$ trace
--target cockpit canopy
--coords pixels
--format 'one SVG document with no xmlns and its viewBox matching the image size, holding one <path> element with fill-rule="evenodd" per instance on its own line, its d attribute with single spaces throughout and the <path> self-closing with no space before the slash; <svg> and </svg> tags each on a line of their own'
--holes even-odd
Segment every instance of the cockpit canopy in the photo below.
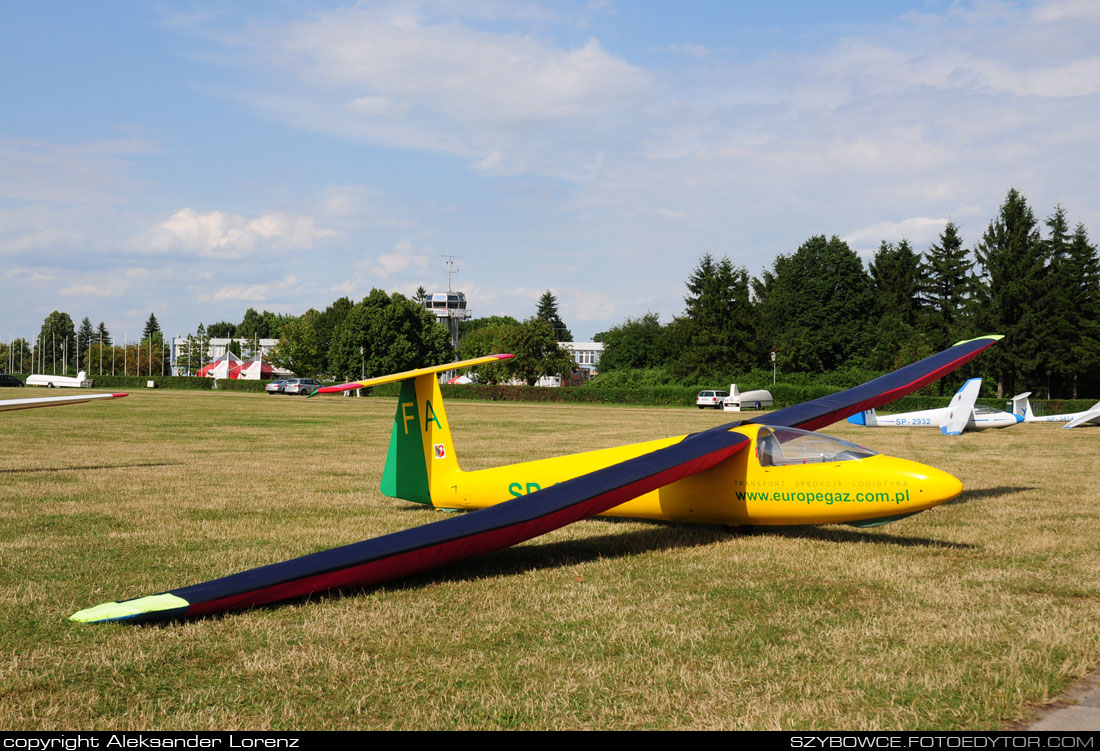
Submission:
<svg viewBox="0 0 1100 751">
<path fill-rule="evenodd" d="M 973 408 L 976 415 L 984 415 L 997 414 L 1001 412 L 1001 410 L 982 405 L 977 405 Z"/>
<path fill-rule="evenodd" d="M 787 427 L 762 426 L 757 435 L 756 452 L 761 466 L 771 466 L 816 463 L 826 463 L 867 458 L 878 453 L 841 439 L 818 433 Z"/>
</svg>

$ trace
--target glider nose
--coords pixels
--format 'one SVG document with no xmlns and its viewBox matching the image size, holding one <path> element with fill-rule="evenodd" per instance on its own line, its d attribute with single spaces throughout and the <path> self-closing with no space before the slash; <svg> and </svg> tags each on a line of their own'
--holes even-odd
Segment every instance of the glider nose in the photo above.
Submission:
<svg viewBox="0 0 1100 751">
<path fill-rule="evenodd" d="M 958 496 L 962 491 L 963 487 L 961 481 L 954 476 L 942 470 L 928 466 L 922 466 L 923 481 L 918 484 L 916 501 L 926 508 L 941 504 Z"/>
</svg>

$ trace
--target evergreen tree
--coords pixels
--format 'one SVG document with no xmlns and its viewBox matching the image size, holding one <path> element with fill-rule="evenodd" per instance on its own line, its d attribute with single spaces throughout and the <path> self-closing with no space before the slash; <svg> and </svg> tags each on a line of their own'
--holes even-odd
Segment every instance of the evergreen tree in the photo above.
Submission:
<svg viewBox="0 0 1100 751">
<path fill-rule="evenodd" d="M 869 265 L 875 311 L 876 333 L 869 360 L 870 366 L 880 370 L 888 370 L 903 366 L 930 354 L 931 350 L 917 326 L 921 313 L 920 296 L 921 280 L 919 255 L 914 253 L 908 241 L 903 239 L 897 245 L 884 241 Z"/>
<path fill-rule="evenodd" d="M 97 333 L 96 340 L 104 345 L 102 346 L 110 346 L 112 343 L 112 339 L 110 334 L 103 321 L 101 321 L 97 328 L 96 335 Z"/>
<path fill-rule="evenodd" d="M 546 321 L 550 324 L 557 341 L 573 342 L 572 334 L 562 321 L 559 315 L 556 298 L 549 289 L 539 299 L 536 315 L 536 318 Z"/>
<path fill-rule="evenodd" d="M 703 256 L 687 281 L 688 295 L 685 299 L 685 315 L 674 323 L 679 354 L 672 362 L 673 369 L 680 378 L 694 375 L 699 378 L 727 373 L 736 365 L 753 364 L 759 359 L 747 270 L 734 266 L 727 256 L 716 262 L 708 252 Z"/>
<path fill-rule="evenodd" d="M 151 313 L 145 324 L 142 335 L 142 339 L 144 340 L 148 339 L 161 331 L 159 324 L 154 314 Z"/>
<path fill-rule="evenodd" d="M 924 310 L 922 328 L 933 351 L 941 351 L 955 342 L 980 334 L 966 328 L 964 316 L 971 293 L 971 269 L 974 263 L 968 259 L 969 251 L 962 247 L 962 241 L 958 234 L 958 227 L 952 222 L 948 222 L 940 236 L 938 244 L 933 244 L 925 255 L 921 268 L 922 283 L 920 290 Z"/>
<path fill-rule="evenodd" d="M 920 312 L 920 256 L 913 252 L 908 240 L 903 239 L 896 245 L 883 241 L 869 266 L 872 283 L 872 291 L 876 312 L 879 317 L 893 316 L 908 326 L 913 326 L 917 323 Z"/>
<path fill-rule="evenodd" d="M 1066 349 L 1067 353 L 1065 369 L 1071 378 L 1072 398 L 1077 398 L 1079 383 L 1082 376 L 1092 375 L 1090 385 L 1093 389 L 1100 387 L 1100 261 L 1096 247 L 1090 240 L 1083 224 L 1078 224 L 1072 236 L 1064 261 L 1063 282 L 1068 300 L 1067 309 L 1077 313 L 1075 330 L 1070 334 Z"/>
<path fill-rule="evenodd" d="M 1016 387 L 1041 380 L 1047 363 L 1048 347 L 1042 339 L 1048 269 L 1046 248 L 1041 239 L 1034 214 L 1023 195 L 1011 188 L 997 216 L 990 224 L 975 250 L 981 283 L 979 320 L 986 325 L 988 332 L 1004 334 L 1005 340 L 985 355 L 983 364 L 997 375 L 997 398 L 1022 390 Z"/>
<path fill-rule="evenodd" d="M 76 366 L 78 370 L 83 369 L 87 371 L 87 352 L 95 335 L 95 330 L 88 317 L 84 317 L 78 330 L 76 336 L 78 356 Z"/>
<path fill-rule="evenodd" d="M 1050 348 L 1047 353 L 1047 399 L 1051 398 L 1051 374 L 1059 385 L 1072 379 L 1070 353 L 1079 333 L 1080 311 L 1074 308 L 1075 271 L 1069 261 L 1070 247 L 1070 229 L 1064 208 L 1058 204 L 1045 222 L 1049 235 L 1043 242 L 1048 263 L 1049 281 L 1045 288 L 1043 307 L 1045 315 L 1039 319 L 1039 334 L 1046 342 L 1058 342 L 1061 346 Z"/>
</svg>

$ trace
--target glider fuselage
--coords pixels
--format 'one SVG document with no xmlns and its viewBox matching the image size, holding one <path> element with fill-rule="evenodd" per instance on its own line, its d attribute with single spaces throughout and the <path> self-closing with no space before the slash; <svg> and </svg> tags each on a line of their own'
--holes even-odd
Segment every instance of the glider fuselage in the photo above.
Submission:
<svg viewBox="0 0 1100 751">
<path fill-rule="evenodd" d="M 844 523 L 893 518 L 923 511 L 960 494 L 962 482 L 944 471 L 909 460 L 882 455 L 819 433 L 747 423 L 730 429 L 750 440 L 749 447 L 712 468 L 638 496 L 601 514 L 605 516 L 738 525 L 776 525 Z M 680 436 L 473 471 L 460 470 L 438 384 L 427 377 L 414 386 L 411 382 L 401 391 L 391 438 L 391 447 L 381 489 L 385 494 L 449 509 L 479 509 L 519 498 L 551 486 L 681 442 L 685 436 Z M 426 462 L 426 473 L 417 481 L 412 471 L 398 472 L 403 446 L 413 468 Z"/>
<path fill-rule="evenodd" d="M 883 415 L 876 415 L 874 421 L 868 420 L 864 424 L 869 427 L 922 427 L 941 428 L 946 422 L 951 410 L 946 407 L 942 408 Z M 1021 421 L 1017 416 L 1007 412 L 981 407 L 977 407 L 966 422 L 965 430 L 981 430 L 993 428 L 1003 428 L 1015 425 Z"/>
</svg>

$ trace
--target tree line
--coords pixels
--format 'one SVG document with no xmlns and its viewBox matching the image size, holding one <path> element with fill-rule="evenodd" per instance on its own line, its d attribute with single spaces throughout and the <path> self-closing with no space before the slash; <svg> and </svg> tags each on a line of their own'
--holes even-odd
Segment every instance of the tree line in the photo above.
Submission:
<svg viewBox="0 0 1100 751">
<path fill-rule="evenodd" d="M 704 255 L 688 280 L 684 314 L 663 325 L 654 313 L 631 319 L 595 337 L 606 346 L 599 365 L 602 373 L 644 368 L 658 370 L 657 380 L 686 383 L 723 382 L 730 374 L 772 365 L 785 372 L 825 372 L 851 366 L 883 371 L 903 366 L 962 340 L 989 333 L 1005 334 L 1005 339 L 982 358 L 981 370 L 995 378 L 998 396 L 1027 390 L 1076 398 L 1079 391 L 1100 391 L 1100 260 L 1083 224 L 1071 227 L 1064 208 L 1056 206 L 1041 227 L 1023 195 L 1012 188 L 974 249 L 967 250 L 955 224 L 948 221 L 937 241 L 921 254 L 907 241 L 883 242 L 866 268 L 856 253 L 838 237 L 812 236 L 792 254 L 782 254 L 756 279 L 727 259 Z"/>
<path fill-rule="evenodd" d="M 29 342 L 24 338 L 16 338 L 0 345 L 0 367 L 8 372 L 71 374 L 82 370 L 90 374 L 112 373 L 139 375 L 168 375 L 169 350 L 155 315 L 151 313 L 139 338 L 135 340 L 126 339 L 121 345 L 114 341 L 104 322 L 94 327 L 89 317 L 84 317 L 78 329 L 68 313 L 55 310 L 46 317 L 36 338 Z"/>
<path fill-rule="evenodd" d="M 478 367 L 479 379 L 491 383 L 517 378 L 532 384 L 544 375 L 572 372 L 571 356 L 558 346 L 559 336 L 572 337 L 558 316 L 556 301 L 549 291 L 541 298 L 536 315 L 521 323 L 512 317 L 493 317 L 459 322 L 460 342 L 457 353 L 453 350 L 448 329 L 423 305 L 424 293 L 414 300 L 375 288 L 357 304 L 343 296 L 321 311 L 312 308 L 300 316 L 288 318 L 281 327 L 278 345 L 268 354 L 271 363 L 302 375 L 349 381 L 383 375 L 443 362 L 505 352 L 517 355 L 503 364 Z"/>
</svg>

